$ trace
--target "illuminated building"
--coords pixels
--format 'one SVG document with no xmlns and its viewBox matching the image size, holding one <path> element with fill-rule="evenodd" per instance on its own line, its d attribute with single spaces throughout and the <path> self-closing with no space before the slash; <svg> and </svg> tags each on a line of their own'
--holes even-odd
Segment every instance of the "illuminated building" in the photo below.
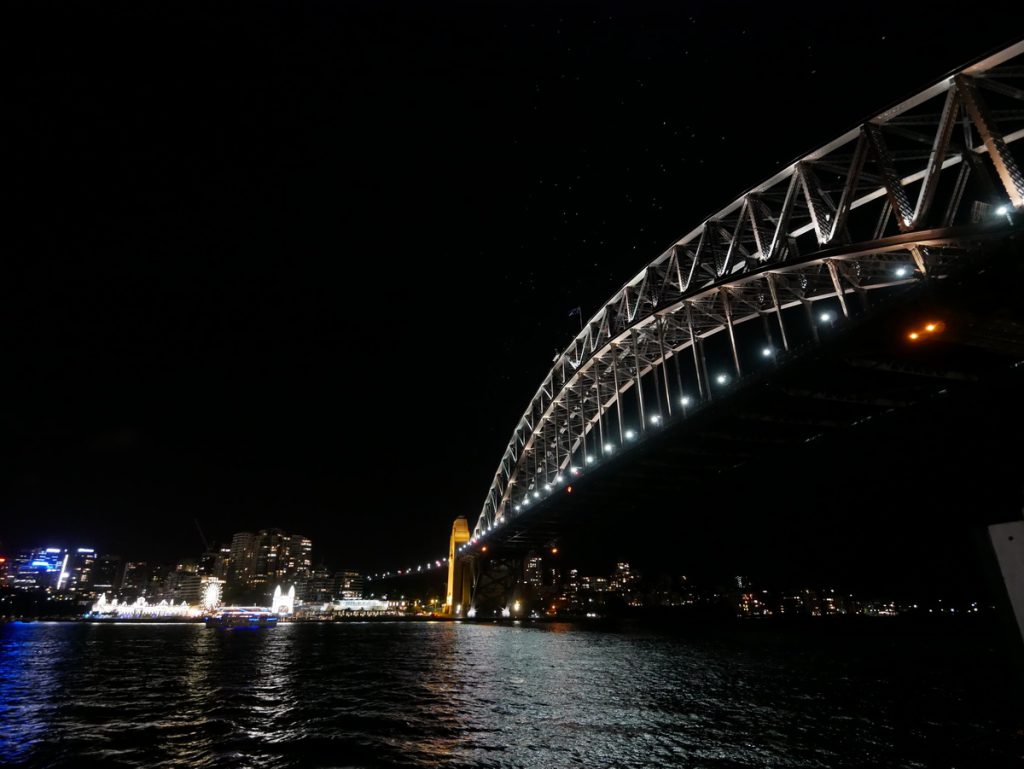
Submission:
<svg viewBox="0 0 1024 769">
<path fill-rule="evenodd" d="M 347 600 L 355 600 L 363 598 L 364 586 L 364 579 L 362 575 L 356 571 L 346 570 L 338 572 L 335 576 L 337 587 L 335 594 L 335 598 L 339 598 Z"/>
<path fill-rule="evenodd" d="M 57 586 L 58 591 L 65 592 L 81 597 L 95 597 L 91 592 L 94 576 L 94 569 L 97 557 L 94 548 L 77 548 L 73 552 L 69 552 L 65 558 Z"/>
<path fill-rule="evenodd" d="M 609 582 L 609 591 L 615 593 L 624 595 L 630 592 L 637 581 L 637 575 L 632 572 L 629 562 L 618 562 L 616 566 L 615 570 Z"/>
<path fill-rule="evenodd" d="M 308 574 L 312 567 L 311 555 L 312 543 L 310 539 L 302 535 L 295 534 L 291 536 L 287 544 L 283 557 L 284 573 L 292 576 Z"/>
<path fill-rule="evenodd" d="M 255 570 L 257 555 L 257 536 L 250 532 L 238 532 L 233 535 L 230 550 L 230 572 L 232 580 L 240 584 L 247 584 Z"/>
<path fill-rule="evenodd" d="M 214 550 L 207 550 L 200 558 L 198 565 L 198 573 L 202 575 L 212 576 L 225 581 L 229 575 L 231 567 L 231 546 L 224 546 Z"/>
<path fill-rule="evenodd" d="M 312 543 L 310 539 L 300 534 L 289 534 L 280 529 L 262 529 L 256 534 L 241 531 L 233 536 L 230 552 L 230 577 L 236 584 L 254 587 L 268 586 L 284 579 L 300 580 L 309 576 L 312 563 L 311 557 Z"/>
<path fill-rule="evenodd" d="M 526 583 L 538 588 L 543 586 L 543 564 L 542 557 L 534 555 L 526 558 L 525 569 L 525 579 Z"/>
<path fill-rule="evenodd" d="M 39 548 L 23 551 L 19 555 L 16 562 L 12 584 L 16 589 L 39 589 L 56 590 L 68 556 L 67 550 L 62 548 Z"/>
</svg>

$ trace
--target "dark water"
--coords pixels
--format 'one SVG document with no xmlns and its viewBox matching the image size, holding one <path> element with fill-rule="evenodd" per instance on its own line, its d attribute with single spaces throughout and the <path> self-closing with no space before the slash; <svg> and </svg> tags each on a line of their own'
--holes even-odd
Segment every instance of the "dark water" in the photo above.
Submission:
<svg viewBox="0 0 1024 769">
<path fill-rule="evenodd" d="M 196 625 L 33 624 L 0 626 L 0 759 L 5 765 L 87 767 L 566 767 L 1024 767 L 1024 739 L 1009 706 L 1020 699 L 1000 660 L 979 640 L 881 636 L 853 638 L 778 632 L 717 633 L 683 637 L 636 630 L 609 632 L 563 625 L 516 627 L 447 624 L 340 624 L 286 625 L 271 630 L 215 631 Z"/>
</svg>

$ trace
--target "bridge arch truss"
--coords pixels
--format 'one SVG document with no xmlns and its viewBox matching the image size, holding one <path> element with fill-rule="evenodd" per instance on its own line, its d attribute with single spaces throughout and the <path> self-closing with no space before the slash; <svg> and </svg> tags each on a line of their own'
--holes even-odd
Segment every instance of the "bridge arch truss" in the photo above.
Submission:
<svg viewBox="0 0 1024 769">
<path fill-rule="evenodd" d="M 872 292 L 892 293 L 926 279 L 939 280 L 986 241 L 1003 237 L 1024 221 L 1024 175 L 1019 140 L 1024 138 L 1024 41 L 958 71 L 803 157 L 731 202 L 678 240 L 623 285 L 586 323 L 578 336 L 555 361 L 518 422 L 502 456 L 473 531 L 474 539 L 522 514 L 546 496 L 660 422 L 681 416 L 715 396 L 716 382 L 709 379 L 709 346 L 714 344 L 731 380 L 744 375 L 743 355 L 736 337 L 747 323 L 759 320 L 766 356 L 791 352 L 798 334 L 819 336 L 816 307 L 825 306 L 838 317 L 864 311 Z"/>
</svg>

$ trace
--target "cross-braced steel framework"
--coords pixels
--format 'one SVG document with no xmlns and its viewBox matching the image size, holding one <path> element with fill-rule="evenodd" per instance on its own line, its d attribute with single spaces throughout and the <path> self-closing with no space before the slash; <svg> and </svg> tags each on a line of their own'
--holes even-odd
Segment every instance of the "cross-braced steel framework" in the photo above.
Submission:
<svg viewBox="0 0 1024 769">
<path fill-rule="evenodd" d="M 474 539 L 522 514 L 543 497 L 633 439 L 711 398 L 716 384 L 709 380 L 707 345 L 726 346 L 730 380 L 743 375 L 737 327 L 761 317 L 766 341 L 765 356 L 792 352 L 796 321 L 818 339 L 812 304 L 825 299 L 842 316 L 866 309 L 868 291 L 892 292 L 925 279 L 942 279 L 963 258 L 1016 229 L 1024 218 L 1024 176 L 1017 141 L 1024 136 L 1024 45 L 1023 41 L 964 68 L 802 158 L 725 206 L 677 241 L 619 289 L 589 321 L 551 368 L 518 422 L 497 469 L 474 530 Z"/>
</svg>

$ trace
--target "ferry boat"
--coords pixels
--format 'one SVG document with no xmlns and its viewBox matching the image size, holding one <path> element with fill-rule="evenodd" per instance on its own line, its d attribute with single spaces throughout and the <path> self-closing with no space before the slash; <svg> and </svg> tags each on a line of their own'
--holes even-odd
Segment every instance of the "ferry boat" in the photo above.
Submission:
<svg viewBox="0 0 1024 769">
<path fill-rule="evenodd" d="M 215 614 L 204 617 L 205 627 L 230 629 L 237 628 L 264 628 L 275 627 L 278 621 L 278 615 L 262 607 L 231 607 L 222 610 Z"/>
</svg>

